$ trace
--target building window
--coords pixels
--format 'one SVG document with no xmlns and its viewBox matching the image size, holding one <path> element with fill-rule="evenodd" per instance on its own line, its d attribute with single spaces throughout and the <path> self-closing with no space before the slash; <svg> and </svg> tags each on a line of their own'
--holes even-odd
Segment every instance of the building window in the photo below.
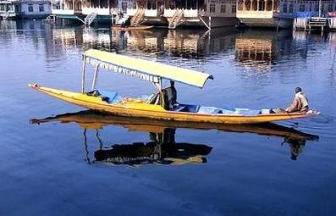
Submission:
<svg viewBox="0 0 336 216">
<path fill-rule="evenodd" d="M 226 5 L 224 4 L 222 4 L 220 10 L 221 13 L 225 13 L 226 11 Z"/>
<path fill-rule="evenodd" d="M 187 6 L 187 9 L 197 9 L 197 1 L 188 1 L 186 2 Z"/>
<path fill-rule="evenodd" d="M 304 12 L 305 10 L 305 5 L 304 4 L 300 4 L 299 9 L 300 12 Z"/>
<path fill-rule="evenodd" d="M 329 4 L 328 7 L 328 11 L 331 12 L 332 10 L 332 4 Z"/>
<path fill-rule="evenodd" d="M 33 12 L 33 5 L 31 4 L 28 5 L 28 10 L 29 12 Z"/>
<path fill-rule="evenodd" d="M 126 13 L 127 9 L 127 2 L 125 1 L 123 1 L 121 7 L 122 5 L 122 12 L 125 13 Z"/>
<path fill-rule="evenodd" d="M 44 5 L 43 4 L 39 4 L 39 12 L 44 12 Z"/>
<path fill-rule="evenodd" d="M 232 6 L 232 11 L 230 12 L 235 13 L 236 13 L 236 5 L 234 3 Z"/>
<path fill-rule="evenodd" d="M 148 1 L 147 4 L 147 9 L 149 10 L 153 9 L 156 9 L 156 1 Z"/>
<path fill-rule="evenodd" d="M 273 7 L 272 9 L 273 6 L 272 3 L 272 0 L 268 0 L 266 3 L 266 10 L 268 11 L 272 11 Z"/>
<path fill-rule="evenodd" d="M 4 9 L 4 5 L 0 5 L 0 11 L 6 11 Z"/>
<path fill-rule="evenodd" d="M 251 10 L 251 1 L 250 0 L 246 0 L 245 4 L 245 8 L 248 12 L 249 11 Z"/>
<path fill-rule="evenodd" d="M 316 12 L 319 11 L 319 4 L 315 4 L 315 10 Z"/>
<path fill-rule="evenodd" d="M 210 4 L 210 13 L 215 13 L 215 4 Z"/>
<path fill-rule="evenodd" d="M 294 10 L 293 5 L 294 4 L 290 4 L 289 7 L 289 13 L 293 13 Z"/>
<path fill-rule="evenodd" d="M 277 12 L 279 12 L 280 8 L 279 7 L 279 0 L 275 0 L 274 2 L 274 6 L 273 10 Z"/>
<path fill-rule="evenodd" d="M 284 3 L 283 6 L 283 13 L 287 13 L 287 3 Z"/>
<path fill-rule="evenodd" d="M 241 11 L 243 10 L 244 5 L 244 1 L 243 0 L 239 0 L 238 3 L 238 10 Z"/>
<path fill-rule="evenodd" d="M 264 0 L 260 0 L 259 3 L 259 9 L 257 10 L 261 11 L 264 11 L 265 9 L 265 1 Z"/>
</svg>

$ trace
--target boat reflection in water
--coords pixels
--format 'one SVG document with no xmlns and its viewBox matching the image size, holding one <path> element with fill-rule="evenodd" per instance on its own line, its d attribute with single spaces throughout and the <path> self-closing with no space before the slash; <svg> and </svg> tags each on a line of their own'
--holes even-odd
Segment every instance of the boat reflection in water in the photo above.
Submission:
<svg viewBox="0 0 336 216">
<path fill-rule="evenodd" d="M 175 142 L 175 128 L 161 128 L 162 130 L 154 132 L 149 132 L 151 141 L 146 143 L 142 142 L 138 142 L 131 144 L 123 144 L 113 145 L 111 149 L 106 150 L 100 149 L 94 152 L 95 161 L 101 161 L 114 164 L 125 164 L 129 165 L 150 164 L 157 164 L 176 165 L 202 163 L 206 163 L 206 156 L 210 153 L 212 148 L 206 145 L 199 144 L 179 143 Z"/>
<path fill-rule="evenodd" d="M 298 156 L 302 151 L 305 145 L 307 140 L 318 140 L 319 136 L 304 133 L 294 129 L 272 123 L 251 125 L 232 125 L 201 123 L 195 124 L 180 122 L 174 122 L 153 120 L 149 121 L 141 118 L 132 118 L 115 116 L 90 110 L 74 113 L 62 114 L 57 116 L 31 120 L 31 124 L 39 124 L 49 122 L 72 123 L 76 123 L 84 129 L 84 146 L 87 151 L 87 143 L 86 130 L 91 129 L 96 130 L 96 134 L 100 147 L 94 154 L 96 162 L 99 161 L 117 165 L 118 164 L 134 165 L 145 164 L 166 164 L 175 165 L 195 163 L 206 163 L 206 156 L 210 153 L 212 148 L 206 145 L 199 144 L 179 143 L 175 143 L 175 132 L 177 128 L 184 128 L 204 130 L 215 129 L 219 131 L 238 133 L 253 133 L 266 136 L 284 137 L 284 140 L 282 144 L 287 143 L 290 148 L 291 154 L 291 159 L 296 160 Z M 99 135 L 99 130 L 108 125 L 112 125 L 121 126 L 132 131 L 138 131 L 149 132 L 151 142 L 138 142 L 130 144 L 122 144 L 114 145 L 108 149 L 104 148 L 102 140 Z M 86 160 L 90 163 L 90 158 L 86 155 Z"/>
<path fill-rule="evenodd" d="M 84 130 L 83 134 L 84 138 L 84 145 L 86 153 L 86 160 L 89 164 L 92 162 L 88 155 L 87 134 L 87 130 L 92 129 L 96 130 L 96 136 L 100 145 L 99 149 L 94 152 L 94 162 L 102 162 L 117 165 L 123 164 L 133 166 L 147 164 L 183 165 L 184 164 L 195 164 L 206 163 L 206 157 L 211 151 L 212 147 L 205 145 L 199 144 L 179 143 L 175 142 L 175 128 L 168 128 L 163 125 L 158 125 L 149 123 L 146 120 L 113 116 L 93 111 L 82 111 L 82 112 L 59 115 L 42 119 L 35 119 L 31 120 L 31 124 L 37 124 L 54 121 L 58 121 L 61 123 L 76 123 L 81 126 Z M 150 137 L 150 142 L 135 142 L 131 144 L 118 144 L 112 145 L 112 148 L 105 148 L 99 134 L 100 130 L 106 125 L 118 125 L 126 128 L 132 131 L 139 131 L 148 132 Z"/>
</svg>

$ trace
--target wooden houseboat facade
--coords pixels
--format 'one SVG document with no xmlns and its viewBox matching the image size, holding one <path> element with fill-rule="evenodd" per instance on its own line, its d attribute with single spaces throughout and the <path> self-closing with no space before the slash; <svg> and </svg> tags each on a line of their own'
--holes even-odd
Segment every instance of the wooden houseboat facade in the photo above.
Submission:
<svg viewBox="0 0 336 216">
<path fill-rule="evenodd" d="M 123 8 L 127 8 L 126 13 L 131 19 L 131 26 L 144 25 L 155 25 L 168 26 L 169 29 L 174 29 L 181 26 L 205 27 L 209 29 L 217 27 L 232 26 L 237 25 L 236 12 L 236 4 L 234 0 L 158 0 L 160 1 L 152 0 L 123 0 Z"/>
<path fill-rule="evenodd" d="M 237 24 L 236 13 L 236 4 L 235 0 L 102 0 L 98 1 L 90 0 L 85 1 L 81 0 L 61 0 L 60 7 L 52 11 L 53 14 L 61 18 L 65 18 L 81 20 L 84 23 L 89 23 L 95 20 L 107 20 L 112 22 L 112 24 L 118 23 L 118 20 L 122 19 L 127 20 L 131 26 L 149 25 L 162 26 L 174 29 L 180 26 L 190 26 L 211 28 L 229 26 L 233 26 Z"/>
<path fill-rule="evenodd" d="M 241 24 L 254 27 L 266 27 L 287 28 L 293 26 L 293 21 L 296 17 L 305 16 L 318 16 L 323 17 L 327 15 L 327 13 L 336 10 L 336 5 L 335 1 L 331 0 L 320 0 L 322 1 L 314 0 L 249 0 L 237 0 L 237 17 Z"/>
<path fill-rule="evenodd" d="M 252 27 L 268 27 L 287 28 L 291 26 L 293 21 L 294 11 L 293 7 L 290 10 L 284 10 L 284 5 L 289 4 L 293 6 L 294 4 L 295 0 L 286 0 L 286 2 L 283 0 L 237 0 L 237 17 L 242 25 L 246 25 Z"/>
</svg>

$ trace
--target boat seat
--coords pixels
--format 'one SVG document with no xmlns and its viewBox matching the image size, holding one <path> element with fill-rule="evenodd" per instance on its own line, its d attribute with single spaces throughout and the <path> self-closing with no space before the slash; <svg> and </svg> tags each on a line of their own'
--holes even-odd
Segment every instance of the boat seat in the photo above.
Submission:
<svg viewBox="0 0 336 216">
<path fill-rule="evenodd" d="M 173 111 L 180 112 L 181 111 L 186 107 L 183 105 L 178 104 L 175 108 L 175 104 L 174 107 Z"/>
<path fill-rule="evenodd" d="M 215 107 L 211 107 L 201 106 L 200 107 L 198 111 L 198 113 L 203 114 L 222 114 L 223 112 L 223 110 L 219 108 Z"/>
<path fill-rule="evenodd" d="M 235 111 L 236 114 L 240 114 L 245 115 L 254 116 L 259 114 L 262 112 L 259 110 L 245 109 L 243 108 L 236 108 Z"/>
<path fill-rule="evenodd" d="M 182 112 L 186 112 L 197 113 L 200 106 L 199 105 L 195 105 L 181 104 L 175 104 L 173 110 L 173 111 Z"/>
<path fill-rule="evenodd" d="M 117 92 L 104 90 L 101 90 L 98 92 L 102 95 L 100 96 L 107 97 L 108 99 L 108 101 L 106 102 L 111 103 L 118 103 L 122 98 L 123 97 L 119 96 Z"/>
</svg>

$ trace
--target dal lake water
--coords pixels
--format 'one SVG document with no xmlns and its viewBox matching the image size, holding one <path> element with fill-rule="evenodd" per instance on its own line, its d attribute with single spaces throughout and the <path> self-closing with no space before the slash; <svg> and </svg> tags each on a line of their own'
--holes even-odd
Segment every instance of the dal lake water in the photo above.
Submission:
<svg viewBox="0 0 336 216">
<path fill-rule="evenodd" d="M 0 215 L 159 215 L 336 215 L 336 187 L 336 122 L 336 74 L 335 69 L 336 33 L 321 34 L 307 34 L 303 32 L 254 30 L 238 31 L 231 29 L 220 29 L 209 32 L 197 30 L 185 30 L 169 31 L 161 28 L 148 31 L 113 32 L 108 28 L 84 28 L 80 26 L 58 26 L 40 21 L 2 21 L 0 27 L 0 108 Z M 301 86 L 309 97 L 310 107 L 323 113 L 316 118 L 279 122 L 283 127 L 228 127 L 217 130 L 199 130 L 174 127 L 166 128 L 147 122 L 105 116 L 90 112 L 81 112 L 85 109 L 57 100 L 30 89 L 27 85 L 34 82 L 51 87 L 79 91 L 81 87 L 81 53 L 90 48 L 95 48 L 207 72 L 214 76 L 214 80 L 209 80 L 203 90 L 177 83 L 178 102 L 224 107 L 261 108 L 286 107 L 292 100 L 294 87 Z M 150 83 L 110 72 L 101 72 L 98 81 L 98 88 L 118 91 L 121 96 L 140 96 L 152 93 L 154 89 Z"/>
</svg>

